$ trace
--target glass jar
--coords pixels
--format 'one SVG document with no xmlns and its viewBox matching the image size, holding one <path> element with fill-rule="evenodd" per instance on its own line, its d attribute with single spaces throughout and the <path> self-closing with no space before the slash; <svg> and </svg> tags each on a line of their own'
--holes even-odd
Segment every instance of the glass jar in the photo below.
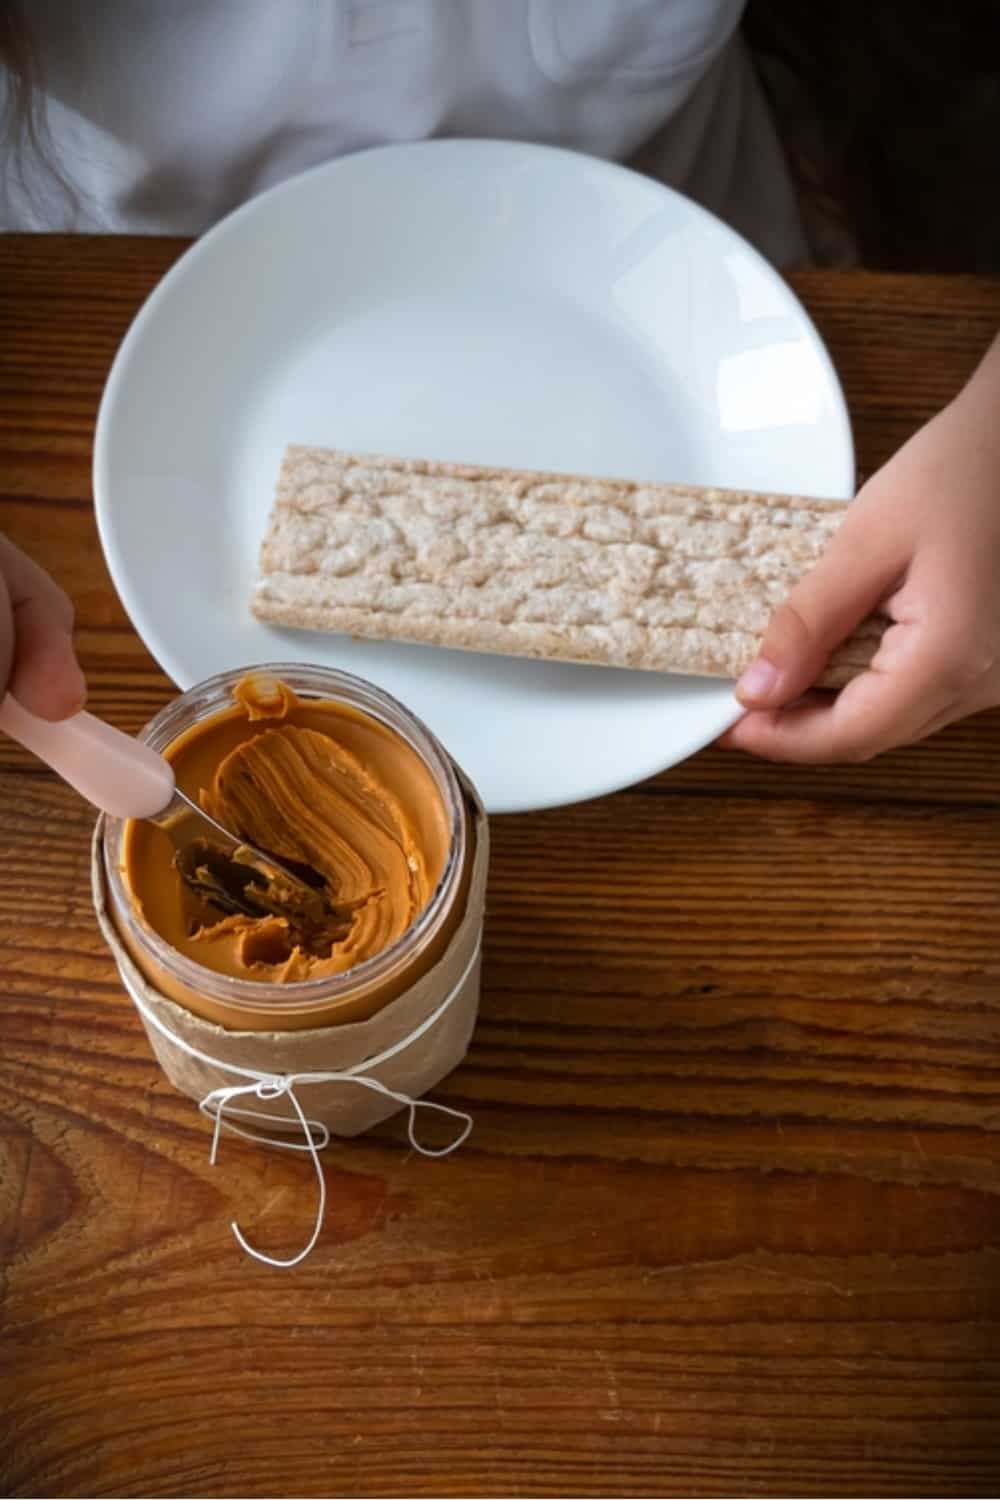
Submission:
<svg viewBox="0 0 1000 1500">
<path fill-rule="evenodd" d="M 180 952 L 151 927 L 131 896 L 125 870 L 130 823 L 107 818 L 103 836 L 108 912 L 123 943 L 146 980 L 160 992 L 203 1019 L 234 1030 L 289 1031 L 360 1021 L 371 1017 L 427 973 L 442 956 L 464 913 L 471 875 L 474 833 L 466 801 L 452 762 L 433 734 L 397 700 L 373 685 L 339 670 L 292 663 L 277 663 L 220 674 L 193 687 L 164 708 L 141 732 L 140 738 L 164 754 L 196 727 L 234 708 L 233 689 L 249 676 L 281 679 L 304 703 L 320 700 L 346 709 L 361 719 L 373 720 L 403 745 L 403 761 L 412 754 L 439 799 L 449 834 L 443 869 L 428 903 L 394 944 L 342 973 L 288 983 L 263 982 L 216 972 Z"/>
</svg>

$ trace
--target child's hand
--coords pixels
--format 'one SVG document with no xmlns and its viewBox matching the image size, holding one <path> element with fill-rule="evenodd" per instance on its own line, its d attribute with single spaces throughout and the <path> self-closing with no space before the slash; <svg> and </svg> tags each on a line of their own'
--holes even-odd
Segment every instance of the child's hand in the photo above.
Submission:
<svg viewBox="0 0 1000 1500">
<path fill-rule="evenodd" d="M 28 712 L 55 722 L 81 709 L 86 697 L 86 683 L 74 653 L 72 641 L 73 607 L 65 594 L 47 574 L 5 538 L 0 535 L 0 696 L 7 689 Z"/>
<path fill-rule="evenodd" d="M 771 620 L 758 657 L 737 686 L 740 699 L 751 711 L 720 743 L 769 758 L 803 762 L 863 761 L 894 747 L 923 738 L 958 718 L 1000 704 L 1000 339 L 963 393 L 916 435 L 863 487 L 825 554 Z M 832 651 L 866 615 L 879 608 L 892 620 L 870 669 L 836 695 L 816 694 L 800 703 Z"/>
</svg>

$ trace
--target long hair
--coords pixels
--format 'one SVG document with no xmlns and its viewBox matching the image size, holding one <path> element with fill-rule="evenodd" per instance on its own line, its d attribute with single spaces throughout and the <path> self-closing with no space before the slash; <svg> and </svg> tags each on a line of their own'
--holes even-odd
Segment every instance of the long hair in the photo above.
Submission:
<svg viewBox="0 0 1000 1500">
<path fill-rule="evenodd" d="M 38 69 L 35 51 L 19 0 L 0 0 L 0 67 L 3 71 L 2 112 L 0 116 L 0 146 L 13 153 L 26 142 L 37 149 L 39 145 Z"/>
<path fill-rule="evenodd" d="M 71 220 L 81 206 L 80 196 L 53 156 L 46 135 L 45 98 L 36 51 L 22 0 L 0 0 L 0 205 L 12 197 L 32 210 L 40 184 L 61 203 Z"/>
</svg>

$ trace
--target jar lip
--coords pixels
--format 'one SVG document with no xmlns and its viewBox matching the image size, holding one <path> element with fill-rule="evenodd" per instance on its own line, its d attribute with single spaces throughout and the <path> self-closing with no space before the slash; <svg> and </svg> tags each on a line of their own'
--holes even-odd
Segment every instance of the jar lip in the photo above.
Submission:
<svg viewBox="0 0 1000 1500">
<path fill-rule="evenodd" d="M 362 678 L 338 669 L 293 662 L 267 662 L 231 669 L 201 681 L 166 704 L 139 732 L 139 739 L 162 751 L 181 733 L 176 723 L 202 699 L 207 700 L 205 718 L 226 706 L 215 699 L 252 674 L 278 677 L 303 698 L 326 699 L 357 709 L 409 744 L 436 779 L 451 827 L 448 855 L 436 888 L 418 918 L 387 948 L 341 973 L 285 983 L 253 980 L 221 973 L 183 955 L 153 929 L 136 908 L 126 889 L 118 863 L 112 856 L 111 843 L 122 838 L 125 820 L 106 818 L 102 840 L 105 874 L 119 907 L 157 962 L 189 989 L 201 989 L 239 1009 L 304 1011 L 321 1006 L 324 1010 L 357 995 L 358 989 L 376 983 L 396 966 L 406 950 L 418 947 L 441 920 L 444 901 L 461 876 L 467 845 L 466 801 L 452 760 L 431 730 L 393 695 Z"/>
</svg>

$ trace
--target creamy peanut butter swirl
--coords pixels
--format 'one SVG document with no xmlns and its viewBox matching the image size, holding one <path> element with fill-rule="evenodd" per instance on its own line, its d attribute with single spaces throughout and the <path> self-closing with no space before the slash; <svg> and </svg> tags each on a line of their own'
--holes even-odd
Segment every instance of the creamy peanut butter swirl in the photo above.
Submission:
<svg viewBox="0 0 1000 1500">
<path fill-rule="evenodd" d="M 266 924 L 246 918 L 230 920 L 229 930 L 241 934 L 240 955 L 243 962 L 286 962 L 282 979 L 334 971 L 316 960 L 336 961 L 336 968 L 347 968 L 383 950 L 404 933 L 431 896 L 424 861 L 397 802 L 356 759 L 325 732 L 291 726 L 266 730 L 235 750 L 221 763 L 212 786 L 201 796 L 206 812 L 259 848 L 320 875 L 333 911 L 352 916 L 349 935 L 336 945 L 336 955 L 293 947 L 282 956 L 282 936 L 290 932 L 287 918 L 275 918 Z"/>
<path fill-rule="evenodd" d="M 430 900 L 444 862 L 443 819 L 411 814 L 414 804 L 426 795 L 428 777 L 411 749 L 377 722 L 335 703 L 298 699 L 285 684 L 250 679 L 236 691 L 237 707 L 197 726 L 170 751 L 180 781 L 222 825 L 307 877 L 324 899 L 324 918 L 298 910 L 286 890 L 256 888 L 257 903 L 226 894 L 246 890 L 247 870 L 226 868 L 229 857 L 205 844 L 175 866 L 159 830 L 135 824 L 127 848 L 125 875 L 148 921 L 174 946 L 199 962 L 225 973 L 274 982 L 291 982 L 340 973 L 383 951 L 404 934 Z"/>
</svg>

